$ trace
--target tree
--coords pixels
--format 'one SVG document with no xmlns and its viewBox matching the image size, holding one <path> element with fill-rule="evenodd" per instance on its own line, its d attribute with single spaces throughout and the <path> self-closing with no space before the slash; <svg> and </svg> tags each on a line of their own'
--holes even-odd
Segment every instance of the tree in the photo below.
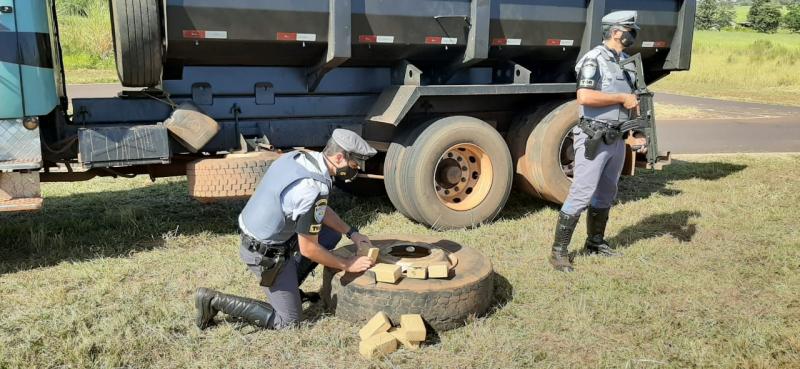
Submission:
<svg viewBox="0 0 800 369">
<path fill-rule="evenodd" d="M 780 6 L 771 0 L 754 0 L 753 4 L 748 13 L 748 20 L 752 25 L 755 30 L 764 33 L 772 33 L 776 32 L 781 22 L 781 13 Z"/>
<path fill-rule="evenodd" d="M 790 5 L 788 13 L 784 16 L 784 23 L 786 27 L 793 32 L 800 32 L 800 3 L 794 5 Z"/>
<path fill-rule="evenodd" d="M 717 0 L 702 0 L 698 5 L 696 13 L 696 28 L 702 30 L 706 30 L 715 28 L 715 19 L 717 11 L 718 11 L 719 5 Z"/>
<path fill-rule="evenodd" d="M 735 16 L 735 11 L 731 3 L 726 1 L 712 0 L 702 0 L 698 6 L 696 16 L 696 27 L 701 30 L 716 29 L 721 29 L 730 26 L 734 20 Z"/>
</svg>

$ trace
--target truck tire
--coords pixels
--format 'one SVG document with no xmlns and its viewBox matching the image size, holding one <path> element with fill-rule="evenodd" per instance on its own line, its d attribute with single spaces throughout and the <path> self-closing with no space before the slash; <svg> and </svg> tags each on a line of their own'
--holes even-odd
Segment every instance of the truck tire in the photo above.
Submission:
<svg viewBox="0 0 800 369">
<path fill-rule="evenodd" d="M 118 75 L 123 87 L 152 87 L 158 85 L 161 80 L 164 50 L 163 35 L 159 0 L 110 0 L 110 9 L 114 50 Z"/>
<path fill-rule="evenodd" d="M 428 325 L 438 331 L 450 330 L 464 325 L 470 317 L 484 315 L 489 309 L 493 301 L 494 289 L 494 275 L 490 259 L 475 250 L 448 240 L 432 237 L 386 236 L 372 239 L 373 246 L 384 249 L 403 241 L 429 244 L 449 251 L 458 259 L 449 279 L 430 279 L 424 280 L 403 278 L 397 284 L 375 283 L 369 272 L 358 274 L 351 274 L 325 267 L 321 292 L 326 309 L 341 319 L 358 324 L 363 323 L 380 311 L 385 312 L 394 323 L 399 323 L 400 314 L 420 314 Z M 339 256 L 348 257 L 355 254 L 356 247 L 352 244 L 333 251 Z"/>
<path fill-rule="evenodd" d="M 477 226 L 492 220 L 499 214 L 508 198 L 513 181 L 512 160 L 506 143 L 494 128 L 482 120 L 466 116 L 453 116 L 437 120 L 417 131 L 412 144 L 405 154 L 404 162 L 397 174 L 400 184 L 399 191 L 406 194 L 410 207 L 416 211 L 410 215 L 414 220 L 438 229 L 453 229 Z"/>
<path fill-rule="evenodd" d="M 433 122 L 432 121 L 413 126 L 407 127 L 398 133 L 390 145 L 384 161 L 384 183 L 388 197 L 397 210 L 406 217 L 415 220 L 419 217 L 412 204 L 408 193 L 403 186 L 403 177 L 409 151 L 412 149 L 411 145 L 420 132 Z"/>
<path fill-rule="evenodd" d="M 248 199 L 255 190 L 259 182 L 272 162 L 278 159 L 279 154 L 272 152 L 256 152 L 243 154 L 230 154 L 223 158 L 201 159 L 191 162 L 187 167 L 187 176 L 190 196 L 203 203 L 209 203 L 226 199 Z"/>
<path fill-rule="evenodd" d="M 516 173 L 515 187 L 536 197 L 559 204 L 563 203 L 568 195 L 571 182 L 571 169 L 574 162 L 574 153 L 572 145 L 571 131 L 578 123 L 578 106 L 575 100 L 565 102 L 559 101 L 545 104 L 535 111 L 521 116 L 512 126 L 508 133 L 510 147 L 514 157 L 514 165 Z"/>
</svg>

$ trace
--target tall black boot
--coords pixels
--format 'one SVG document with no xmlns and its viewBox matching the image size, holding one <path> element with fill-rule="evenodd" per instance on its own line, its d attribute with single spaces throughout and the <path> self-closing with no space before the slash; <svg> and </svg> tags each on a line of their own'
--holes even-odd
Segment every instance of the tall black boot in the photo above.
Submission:
<svg viewBox="0 0 800 369">
<path fill-rule="evenodd" d="M 196 291 L 195 298 L 195 304 L 197 309 L 196 324 L 200 329 L 204 329 L 212 324 L 214 316 L 220 311 L 234 317 L 241 318 L 249 323 L 262 328 L 271 329 L 273 324 L 274 310 L 271 305 L 263 301 L 242 297 L 224 294 L 220 292 L 204 288 L 200 288 Z"/>
<path fill-rule="evenodd" d="M 570 272 L 574 271 L 573 265 L 569 259 L 568 248 L 575 228 L 580 217 L 580 215 L 571 215 L 561 212 L 560 211 L 555 233 L 555 239 L 552 248 L 552 254 L 549 261 L 555 270 L 565 272 Z"/>
<path fill-rule="evenodd" d="M 302 256 L 297 268 L 298 282 L 299 287 L 315 269 L 318 265 L 318 263 L 312 261 L 306 257 Z M 308 302 L 314 303 L 320 300 L 320 296 L 319 293 L 313 292 L 304 292 L 301 288 L 300 292 L 301 300 L 303 302 L 309 301 Z"/>
<path fill-rule="evenodd" d="M 608 221 L 610 208 L 595 208 L 589 207 L 587 218 L 587 230 L 588 236 L 585 245 L 586 249 L 591 253 L 603 256 L 621 256 L 621 254 L 615 251 L 604 238 L 606 226 Z"/>
</svg>

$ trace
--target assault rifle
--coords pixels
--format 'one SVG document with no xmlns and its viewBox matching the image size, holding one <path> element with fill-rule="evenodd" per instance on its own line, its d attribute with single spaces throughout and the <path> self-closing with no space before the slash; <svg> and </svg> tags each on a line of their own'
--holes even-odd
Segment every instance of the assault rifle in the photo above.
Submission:
<svg viewBox="0 0 800 369">
<path fill-rule="evenodd" d="M 640 53 L 621 61 L 620 65 L 624 70 L 635 71 L 636 77 L 635 83 L 628 78 L 628 82 L 639 100 L 639 114 L 634 118 L 623 123 L 620 127 L 620 131 L 625 132 L 631 130 L 635 130 L 644 133 L 646 137 L 648 150 L 646 155 L 648 167 L 655 167 L 655 165 L 662 157 L 658 156 L 653 98 L 654 94 L 648 89 L 645 79 L 642 57 Z M 633 65 L 633 70 L 629 69 L 627 65 Z M 626 73 L 626 80 L 628 76 Z"/>
</svg>

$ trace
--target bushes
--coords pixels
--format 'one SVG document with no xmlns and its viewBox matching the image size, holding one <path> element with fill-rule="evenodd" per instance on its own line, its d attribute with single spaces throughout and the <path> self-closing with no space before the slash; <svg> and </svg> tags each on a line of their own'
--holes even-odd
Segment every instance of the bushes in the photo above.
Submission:
<svg viewBox="0 0 800 369">
<path fill-rule="evenodd" d="M 750 22 L 755 30 L 764 33 L 773 33 L 777 31 L 780 25 L 782 16 L 781 9 L 779 5 L 770 0 L 755 0 L 748 14 L 748 22 Z"/>
<path fill-rule="evenodd" d="M 785 15 L 784 20 L 784 24 L 786 28 L 793 32 L 800 32 L 800 3 L 789 6 L 789 12 Z"/>
<path fill-rule="evenodd" d="M 61 0 L 56 3 L 59 19 L 59 28 L 65 68 L 70 69 L 111 69 L 114 65 L 113 47 L 108 2 L 104 0 Z"/>
</svg>

